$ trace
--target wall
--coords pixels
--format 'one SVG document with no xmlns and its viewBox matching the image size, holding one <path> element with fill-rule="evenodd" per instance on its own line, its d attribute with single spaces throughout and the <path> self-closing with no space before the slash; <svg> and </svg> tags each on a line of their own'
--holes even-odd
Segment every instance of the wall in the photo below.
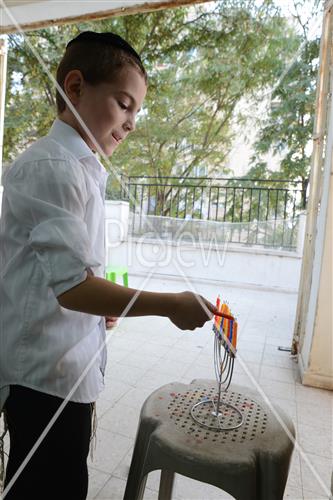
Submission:
<svg viewBox="0 0 333 500">
<path fill-rule="evenodd" d="M 300 272 L 301 260 L 300 256 L 285 252 L 267 251 L 262 251 L 255 249 L 245 249 L 232 247 L 222 248 L 197 247 L 184 245 L 180 246 L 165 242 L 161 243 L 136 240 L 130 240 L 108 248 L 107 264 L 128 265 L 130 274 L 145 275 L 150 272 L 154 272 L 154 276 L 180 277 L 212 282 L 219 282 L 236 286 L 242 286 L 273 290 L 290 293 L 297 293 Z"/>
<path fill-rule="evenodd" d="M 300 224 L 298 252 L 291 252 L 265 248 L 245 246 L 227 243 L 223 245 L 203 243 L 161 240 L 144 237 L 127 239 L 128 213 L 125 202 L 106 202 L 107 207 L 106 232 L 106 264 L 128 265 L 131 274 L 144 275 L 153 271 L 155 276 L 180 277 L 227 284 L 235 286 L 243 286 L 274 290 L 292 293 L 297 293 L 301 266 L 301 258 L 304 224 L 304 216 Z"/>
<path fill-rule="evenodd" d="M 329 203 L 327 209 L 327 215 L 325 225 L 325 232 L 323 252 L 320 264 L 321 269 L 316 272 L 320 275 L 315 304 L 309 306 L 313 311 L 313 322 L 309 311 L 304 344 L 301 352 L 299 358 L 302 374 L 302 380 L 304 384 L 333 390 L 333 344 L 332 337 L 333 333 L 332 316 L 332 234 L 333 218 L 332 214 L 333 210 L 333 183 L 330 179 L 330 184 Z"/>
</svg>

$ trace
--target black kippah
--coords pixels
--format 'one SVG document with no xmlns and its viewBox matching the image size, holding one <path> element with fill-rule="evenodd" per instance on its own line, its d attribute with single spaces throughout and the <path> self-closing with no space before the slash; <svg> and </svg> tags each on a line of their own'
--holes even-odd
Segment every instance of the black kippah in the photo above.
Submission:
<svg viewBox="0 0 333 500">
<path fill-rule="evenodd" d="M 111 32 L 106 32 L 102 33 L 89 31 L 84 31 L 86 32 L 81 32 L 78 36 L 73 39 L 67 44 L 66 48 L 77 42 L 94 42 L 119 48 L 132 55 L 142 64 L 141 59 L 137 52 L 120 36 Z"/>
</svg>

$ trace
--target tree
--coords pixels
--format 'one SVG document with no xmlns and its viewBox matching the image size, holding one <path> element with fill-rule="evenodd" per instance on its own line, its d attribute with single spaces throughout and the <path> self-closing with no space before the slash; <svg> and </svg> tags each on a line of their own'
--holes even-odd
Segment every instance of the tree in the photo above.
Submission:
<svg viewBox="0 0 333 500">
<path fill-rule="evenodd" d="M 315 98 L 320 38 L 308 39 L 308 22 L 302 21 L 298 12 L 299 4 L 295 4 L 296 18 L 302 30 L 298 37 L 298 56 L 280 81 L 273 93 L 267 118 L 263 121 L 255 146 L 255 155 L 253 159 L 252 168 L 246 176 L 253 176 L 259 172 L 267 178 L 275 179 L 282 178 L 300 182 L 302 187 L 301 207 L 306 208 L 306 195 L 310 170 L 311 144 L 315 111 Z M 270 152 L 281 157 L 279 171 L 272 172 L 262 156 Z"/>
<path fill-rule="evenodd" d="M 60 29 L 56 28 L 43 29 L 25 33 L 24 37 L 20 34 L 13 34 L 8 36 L 8 70 L 5 121 L 4 148 L 4 162 L 11 162 L 23 150 L 36 139 L 46 134 L 54 119 L 56 111 L 54 86 L 31 50 L 30 45 L 38 52 L 39 56 L 51 73 L 55 74 L 57 65 L 65 46 L 67 39 L 78 33 L 78 29 L 71 26 L 65 26 Z"/>
<path fill-rule="evenodd" d="M 205 6 L 196 6 L 190 19 L 186 8 L 160 12 L 154 15 L 145 16 L 145 24 L 150 23 L 150 30 L 156 38 L 144 44 L 143 56 L 149 68 L 150 84 L 143 119 L 138 128 L 138 132 L 129 139 L 127 147 L 118 151 L 111 162 L 121 168 L 129 163 L 129 157 L 132 156 L 127 172 L 132 175 L 145 173 L 159 177 L 180 173 L 183 177 L 190 176 L 196 166 L 205 165 L 210 174 L 222 174 L 229 173 L 227 161 L 233 135 L 231 124 L 237 103 L 244 95 L 255 96 L 255 90 L 271 81 L 278 67 L 283 67 L 284 59 L 290 52 L 290 41 L 293 37 L 284 20 L 280 18 L 272 8 L 255 8 L 250 2 L 216 2 L 214 10 L 208 11 Z M 124 23 L 135 22 L 132 17 L 124 19 Z M 128 29 L 128 34 L 135 30 Z"/>
<path fill-rule="evenodd" d="M 181 172 L 183 178 L 189 177 L 195 167 L 204 165 L 210 174 L 229 174 L 227 160 L 233 135 L 232 124 L 237 104 L 244 95 L 255 100 L 258 89 L 270 83 L 289 57 L 295 38 L 293 31 L 271 1 L 260 6 L 252 0 L 227 0 L 213 4 L 213 8 L 202 5 L 108 19 L 98 22 L 48 28 L 26 34 L 28 40 L 41 54 L 49 69 L 54 73 L 66 42 L 80 31 L 88 29 L 115 31 L 130 41 L 141 54 L 149 73 L 149 86 L 147 99 L 137 125 L 137 131 L 117 150 L 107 168 L 129 175 L 153 174 L 159 178 Z M 55 113 L 54 91 L 48 78 L 20 35 L 10 35 L 8 92 L 5 127 L 5 160 L 10 161 L 30 142 L 47 132 Z"/>
</svg>

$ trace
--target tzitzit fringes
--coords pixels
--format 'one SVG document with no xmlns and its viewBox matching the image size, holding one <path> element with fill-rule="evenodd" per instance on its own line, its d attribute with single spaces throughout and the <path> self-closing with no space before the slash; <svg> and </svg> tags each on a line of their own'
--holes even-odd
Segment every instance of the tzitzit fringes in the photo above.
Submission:
<svg viewBox="0 0 333 500">
<path fill-rule="evenodd" d="M 96 406 L 96 402 L 92 403 L 91 402 L 92 414 L 91 416 L 92 420 L 92 429 L 90 443 L 90 455 L 92 461 L 94 457 L 94 452 L 96 448 L 97 442 L 97 417 Z"/>
<path fill-rule="evenodd" d="M 6 434 L 8 430 L 6 415 L 4 411 L 0 413 L 0 420 L 1 422 L 1 417 L 3 417 L 3 430 L 0 436 L 0 494 L 1 494 L 4 488 L 5 468 L 5 458 L 4 439 Z"/>
</svg>

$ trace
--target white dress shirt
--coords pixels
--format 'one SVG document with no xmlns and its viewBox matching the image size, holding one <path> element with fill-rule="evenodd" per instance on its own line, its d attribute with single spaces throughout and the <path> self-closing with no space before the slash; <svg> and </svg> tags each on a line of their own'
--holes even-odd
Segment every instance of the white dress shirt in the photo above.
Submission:
<svg viewBox="0 0 333 500">
<path fill-rule="evenodd" d="M 72 127 L 56 119 L 48 135 L 34 143 L 6 170 L 3 179 L 4 188 L 0 226 L 0 412 L 8 393 L 9 384 L 17 384 L 60 397 L 65 399 L 105 340 L 105 318 L 69 310 L 60 306 L 57 299 L 59 295 L 84 281 L 89 268 L 97 276 L 104 277 L 104 205 L 107 174 L 106 170 L 80 136 Z M 106 360 L 105 346 L 69 400 L 86 403 L 95 401 L 104 384 L 104 372 Z"/>
</svg>

